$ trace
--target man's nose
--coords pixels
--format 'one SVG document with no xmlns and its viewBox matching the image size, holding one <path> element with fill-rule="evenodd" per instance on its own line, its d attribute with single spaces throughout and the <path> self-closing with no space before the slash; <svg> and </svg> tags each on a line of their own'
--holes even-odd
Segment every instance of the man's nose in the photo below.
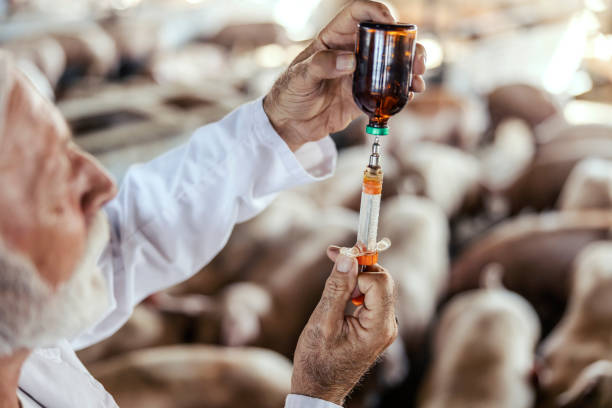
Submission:
<svg viewBox="0 0 612 408">
<path fill-rule="evenodd" d="M 79 159 L 81 162 L 81 171 L 86 180 L 84 189 L 81 194 L 81 205 L 83 213 L 89 218 L 97 213 L 102 207 L 106 203 L 112 199 L 117 193 L 116 185 L 110 176 L 101 166 L 94 157 L 86 153 L 79 152 Z"/>
</svg>

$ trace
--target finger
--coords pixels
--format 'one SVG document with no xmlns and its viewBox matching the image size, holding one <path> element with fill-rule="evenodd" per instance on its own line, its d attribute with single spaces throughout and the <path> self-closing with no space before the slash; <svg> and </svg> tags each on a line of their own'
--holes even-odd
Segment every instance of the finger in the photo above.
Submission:
<svg viewBox="0 0 612 408">
<path fill-rule="evenodd" d="M 394 282 L 391 276 L 388 272 L 364 272 L 358 275 L 357 281 L 360 292 L 364 294 L 364 301 L 363 305 L 365 310 L 371 312 L 371 316 L 370 323 L 374 323 L 375 321 L 387 315 L 394 310 L 395 296 L 395 287 Z"/>
<path fill-rule="evenodd" d="M 384 4 L 373 1 L 358 0 L 350 4 L 341 11 L 320 33 L 317 38 L 327 49 L 341 49 L 350 50 L 354 49 L 355 39 L 355 35 L 357 31 L 357 23 L 368 20 L 384 23 L 394 24 L 395 20 L 390 11 Z"/>
<path fill-rule="evenodd" d="M 302 91 L 310 91 L 319 88 L 322 80 L 336 78 L 350 74 L 354 71 L 356 62 L 354 53 L 345 51 L 325 50 L 316 53 L 307 59 L 295 65 L 292 71 L 290 86 Z"/>
<path fill-rule="evenodd" d="M 327 255 L 329 259 L 333 262 L 336 262 L 336 259 L 340 252 L 341 247 L 334 245 L 329 245 L 327 249 Z"/>
<path fill-rule="evenodd" d="M 365 267 L 365 271 L 363 272 L 386 272 L 386 269 L 380 265 L 378 264 L 374 264 L 376 265 L 369 265 Z"/>
<path fill-rule="evenodd" d="M 419 93 L 424 92 L 426 89 L 426 84 L 422 76 L 418 75 L 414 76 L 412 81 L 412 85 L 410 89 L 411 91 Z"/>
<path fill-rule="evenodd" d="M 416 48 L 414 60 L 413 73 L 415 75 L 422 75 L 425 73 L 426 69 L 427 54 L 425 48 L 419 43 L 417 43 Z"/>
<path fill-rule="evenodd" d="M 356 285 L 352 293 L 351 294 L 351 299 L 355 299 L 362 296 L 363 294 L 359 289 L 357 285 Z M 359 304 L 358 302 L 357 304 Z"/>
<path fill-rule="evenodd" d="M 398 332 L 398 325 L 395 316 L 395 287 L 392 277 L 386 272 L 364 272 L 358 275 L 358 286 L 360 291 L 364 293 L 364 301 L 362 306 L 358 309 L 354 315 L 357 319 L 359 324 L 359 328 L 365 331 L 365 336 L 375 334 L 383 349 L 390 345 L 397 336 Z"/>
<path fill-rule="evenodd" d="M 386 270 L 381 266 L 377 264 L 375 265 L 369 265 L 365 266 L 365 270 L 362 272 L 383 272 Z M 358 286 L 358 284 L 353 291 L 352 296 L 351 294 L 351 299 L 354 299 L 363 295 Z"/>
<path fill-rule="evenodd" d="M 357 263 L 355 258 L 350 257 L 339 254 L 336 259 L 336 262 L 332 271 L 326 282 L 322 297 L 316 308 L 316 314 L 321 321 L 323 329 L 328 332 L 341 329 L 344 318 L 344 312 L 347 302 L 351 299 L 351 295 L 357 283 Z"/>
</svg>

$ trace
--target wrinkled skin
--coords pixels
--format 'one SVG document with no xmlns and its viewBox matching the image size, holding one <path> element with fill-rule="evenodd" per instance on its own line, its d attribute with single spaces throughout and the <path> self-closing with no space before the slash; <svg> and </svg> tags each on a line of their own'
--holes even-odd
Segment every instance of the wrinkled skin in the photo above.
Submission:
<svg viewBox="0 0 612 408">
<path fill-rule="evenodd" d="M 0 136 L 0 183 L 3 187 L 3 192 L 0 196 L 0 236 L 7 247 L 21 253 L 31 260 L 45 279 L 54 286 L 69 279 L 85 247 L 88 228 L 93 216 L 115 195 L 116 189 L 114 183 L 94 159 L 71 142 L 69 129 L 58 110 L 34 90 L 28 79 L 8 65 L 6 76 L 2 78 L 9 91 Z"/>
<path fill-rule="evenodd" d="M 394 312 L 396 296 L 394 282 L 389 273 L 377 264 L 358 276 L 356 259 L 339 254 L 339 247 L 329 247 L 328 254 L 336 263 L 327 281 L 321 298 L 299 338 L 294 358 L 294 370 L 292 378 L 292 393 L 316 397 L 341 405 L 350 391 L 382 352 L 394 341 L 398 333 L 398 327 Z M 347 302 L 360 293 L 364 294 L 363 305 L 358 307 L 351 315 L 344 315 Z"/>
<path fill-rule="evenodd" d="M 93 158 L 81 151 L 71 142 L 69 129 L 57 109 L 34 90 L 31 84 L 16 70 L 5 56 L 0 55 L 0 95 L 7 94 L 6 106 L 0 106 L 1 129 L 0 136 L 0 184 L 4 187 L 0 199 L 0 236 L 9 249 L 20 253 L 33 262 L 38 271 L 53 287 L 70 279 L 84 250 L 89 226 L 93 217 L 116 193 L 116 186 Z M 296 368 L 293 373 L 292 392 L 341 403 L 361 376 L 398 334 L 394 311 L 394 286 L 389 274 L 380 268 L 357 277 L 357 267 L 355 263 L 339 277 L 338 268 L 334 268 L 321 301 L 307 324 L 295 354 Z M 356 63 L 352 51 L 358 22 L 367 19 L 393 23 L 389 10 L 378 2 L 358 1 L 351 4 L 334 19 L 295 61 L 264 100 L 264 109 L 274 127 L 290 149 L 295 151 L 306 142 L 319 140 L 329 133 L 339 130 L 359 114 L 350 94 L 350 76 Z M 352 316 L 343 316 L 344 306 L 357 286 L 365 296 L 365 305 Z M 413 92 L 423 91 L 425 86 L 421 76 L 426 68 L 423 48 L 419 46 L 414 71 Z M 15 399 L 19 367 L 23 362 L 23 356 L 16 356 L 14 367 L 9 374 L 14 385 L 1 392 Z M 321 329 L 326 342 L 309 342 Z"/>
<path fill-rule="evenodd" d="M 354 48 L 357 31 L 357 24 L 361 21 L 370 20 L 385 23 L 396 23 L 387 7 L 378 2 L 359 0 L 351 3 L 344 9 L 322 30 L 308 47 L 296 57 L 287 70 L 279 79 L 264 100 L 264 108 L 272 124 L 291 149 L 295 150 L 308 140 L 317 140 L 345 128 L 350 122 L 362 113 L 353 101 L 352 92 L 352 73 L 355 68 Z M 422 77 L 425 71 L 425 49 L 418 43 L 413 70 L 414 77 L 412 89 L 415 93 L 425 91 L 425 83 Z"/>
</svg>

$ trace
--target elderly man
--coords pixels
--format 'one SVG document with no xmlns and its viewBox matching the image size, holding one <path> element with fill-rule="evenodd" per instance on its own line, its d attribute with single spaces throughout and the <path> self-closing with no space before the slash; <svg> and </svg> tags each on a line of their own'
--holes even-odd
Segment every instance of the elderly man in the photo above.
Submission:
<svg viewBox="0 0 612 408">
<path fill-rule="evenodd" d="M 352 50 L 358 21 L 395 22 L 386 7 L 376 2 L 356 1 L 343 10 L 296 59 L 265 98 L 242 106 L 220 121 L 198 129 L 188 143 L 147 164 L 131 167 L 116 198 L 116 187 L 96 161 L 73 145 L 66 123 L 54 106 L 37 93 L 4 54 L 0 58 L 0 288 L 0 407 L 116 407 L 114 400 L 78 360 L 73 350 L 86 347 L 111 335 L 128 319 L 134 306 L 149 294 L 188 278 L 214 257 L 227 240 L 235 223 L 248 219 L 263 209 L 278 191 L 330 175 L 337 155 L 328 134 L 341 129 L 360 113 L 352 101 L 350 76 L 356 63 Z M 287 398 L 286 407 L 334 407 L 341 404 L 355 383 L 396 335 L 392 280 L 382 268 L 357 276 L 356 261 L 329 250 L 335 263 L 320 302 L 303 332 L 295 352 L 292 394 Z M 354 316 L 344 316 L 345 305 L 356 288 L 365 294 L 365 304 Z M 419 46 L 415 67 L 414 91 L 423 91 L 424 50 Z"/>
</svg>

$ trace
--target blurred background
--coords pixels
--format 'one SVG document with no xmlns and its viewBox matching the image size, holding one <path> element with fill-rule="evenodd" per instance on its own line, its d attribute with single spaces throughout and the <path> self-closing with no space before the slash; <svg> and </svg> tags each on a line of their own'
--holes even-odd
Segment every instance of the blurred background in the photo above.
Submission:
<svg viewBox="0 0 612 408">
<path fill-rule="evenodd" d="M 482 406 L 563 406 L 558 397 L 573 387 L 589 364 L 612 359 L 612 332 L 612 302 L 603 302 L 600 325 L 572 337 L 559 322 L 569 312 L 579 323 L 589 319 L 566 305 L 579 299 L 574 287 L 584 265 L 577 261 L 596 241 L 609 240 L 612 227 L 612 0 L 397 0 L 385 2 L 401 22 L 418 24 L 418 40 L 427 48 L 427 90 L 389 121 L 391 134 L 382 141 L 385 178 L 379 235 L 391 237 L 394 246 L 380 258 L 398 282 L 400 337 L 348 400 L 346 407 L 424 407 L 433 390 L 451 387 L 435 373 L 442 363 L 468 378 L 459 390 L 521 386 L 531 398 L 515 400 L 517 394 L 499 392 L 495 398 L 510 398 L 510 402 Z M 10 51 L 38 89 L 56 102 L 72 129 L 76 143 L 96 156 L 119 182 L 130 165 L 150 159 L 187 140 L 195 128 L 217 120 L 241 104 L 264 95 L 296 55 L 349 2 L 341 0 L 0 0 L 0 48 Z M 333 137 L 340 151 L 336 176 L 326 181 L 282 194 L 264 213 L 236 228 L 226 248 L 193 279 L 146 300 L 116 335 L 79 355 L 123 407 L 279 407 L 290 388 L 291 357 L 300 332 L 319 297 L 332 263 L 324 257 L 327 244 L 351 245 L 355 242 L 363 166 L 367 164 L 369 145 L 363 116 Z M 495 276 L 526 302 L 527 307 L 494 308 L 491 303 L 473 301 L 469 322 L 455 316 L 456 325 L 438 327 L 458 299 L 476 293 L 486 277 Z M 478 344 L 501 332 L 508 343 L 497 342 L 499 358 L 484 362 L 461 350 L 461 344 Z M 492 327 L 477 319 L 485 309 L 501 320 L 529 321 L 532 307 L 542 333 L 527 334 L 515 325 Z M 543 365 L 562 378 L 529 376 L 534 364 L 519 364 L 515 346 L 525 352 L 526 360 Z M 607 345 L 566 365 L 556 362 L 583 349 L 585 340 Z M 609 262 L 602 262 L 598 279 L 612 279 Z M 471 362 L 483 372 L 492 373 L 484 379 L 469 376 Z M 438 333 L 444 328 L 445 338 L 458 339 L 455 347 L 444 347 Z M 535 343 L 515 345 L 512 340 L 532 336 Z M 549 335 L 558 336 L 557 348 L 546 346 Z M 465 365 L 454 363 L 448 353 L 459 353 Z M 517 373 L 513 378 L 499 374 L 509 367 Z M 472 343 L 459 341 L 469 335 L 479 337 Z M 604 371 L 600 378 L 612 379 L 612 370 Z M 611 257 L 610 247 L 598 256 Z"/>
</svg>

